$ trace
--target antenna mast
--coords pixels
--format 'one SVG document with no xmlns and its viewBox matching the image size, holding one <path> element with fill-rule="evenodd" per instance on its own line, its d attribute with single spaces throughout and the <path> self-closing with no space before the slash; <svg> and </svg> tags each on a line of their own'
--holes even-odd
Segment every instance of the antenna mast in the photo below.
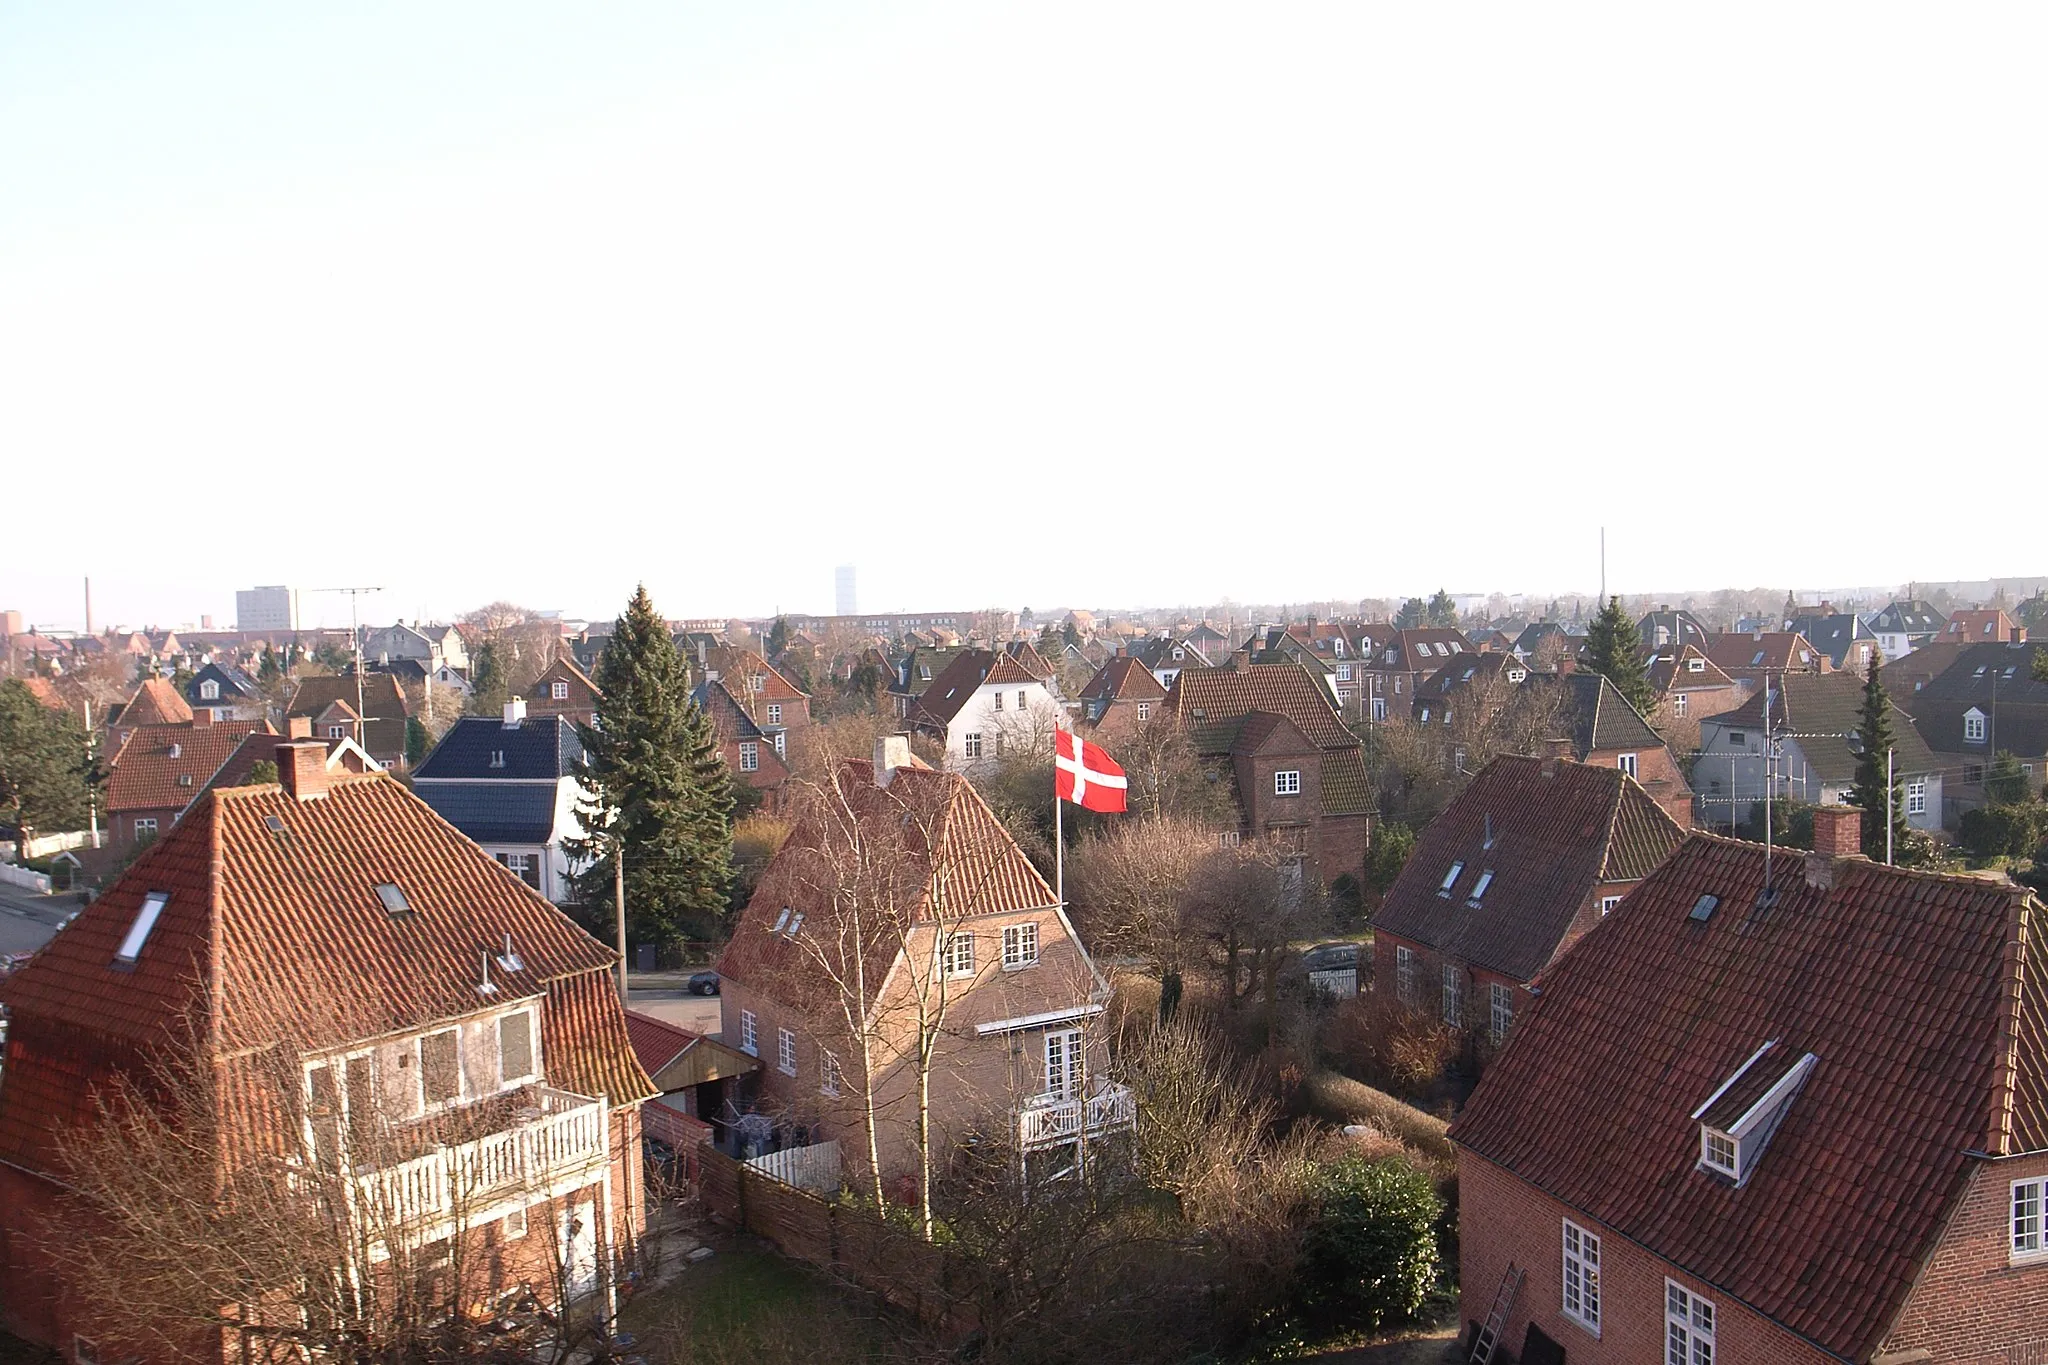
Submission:
<svg viewBox="0 0 2048 1365">
<path fill-rule="evenodd" d="M 355 660 L 354 666 L 357 698 L 356 715 L 356 742 L 367 754 L 367 743 L 364 692 L 364 665 L 359 620 L 359 600 L 363 594 L 383 592 L 383 587 L 334 587 L 307 590 L 316 594 L 345 594 L 349 596 L 351 607 L 351 637 Z"/>
</svg>

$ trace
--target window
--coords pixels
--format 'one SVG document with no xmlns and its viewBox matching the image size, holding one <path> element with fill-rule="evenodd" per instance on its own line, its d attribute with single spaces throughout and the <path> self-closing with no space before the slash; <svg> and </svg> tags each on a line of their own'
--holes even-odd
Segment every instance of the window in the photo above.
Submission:
<svg viewBox="0 0 2048 1365">
<path fill-rule="evenodd" d="M 1027 710 L 1027 695 L 1025 691 L 1019 690 L 1015 695 L 1015 709 L 1022 712 Z"/>
<path fill-rule="evenodd" d="M 200 683 L 199 691 L 201 699 L 210 701 L 218 699 L 220 691 L 218 682 L 210 679 Z"/>
<path fill-rule="evenodd" d="M 1004 694 L 999 691 L 993 694 L 993 710 L 1000 713 L 1004 708 Z"/>
<path fill-rule="evenodd" d="M 749 1055 L 758 1056 L 757 1033 L 757 1017 L 753 1011 L 742 1010 L 740 1015 L 739 1048 Z"/>
<path fill-rule="evenodd" d="M 946 934 L 940 950 L 940 960 L 944 976 L 949 979 L 970 978 L 975 974 L 974 938 L 971 932 L 964 930 Z"/>
<path fill-rule="evenodd" d="M 785 742 L 787 733 L 783 731 L 776 731 L 772 738 L 773 744 L 778 757 L 786 757 Z"/>
<path fill-rule="evenodd" d="M 526 1009 L 500 1017 L 498 1024 L 498 1033 L 501 1085 L 510 1086 L 533 1079 L 538 1072 L 534 1062 L 533 1031 L 533 1014 Z"/>
<path fill-rule="evenodd" d="M 341 739 L 347 737 L 347 725 L 333 724 L 327 727 L 327 739 Z M 502 752 L 494 755 L 493 767 L 504 767 Z"/>
<path fill-rule="evenodd" d="M 765 674 L 755 673 L 750 677 L 751 691 L 757 693 L 761 691 L 765 686 L 766 678 Z"/>
<path fill-rule="evenodd" d="M 1376 695 L 1371 698 L 1370 708 L 1372 721 L 1384 722 L 1387 717 L 1387 707 L 1385 697 Z"/>
<path fill-rule="evenodd" d="M 805 917 L 805 912 L 798 911 L 792 915 L 783 934 L 785 938 L 793 941 L 797 937 Z"/>
<path fill-rule="evenodd" d="M 1715 1354 L 1715 1308 L 1713 1303 L 1666 1279 L 1666 1365 L 1713 1365 Z"/>
<path fill-rule="evenodd" d="M 499 1241 L 504 1242 L 522 1239 L 527 1233 L 527 1210 L 523 1206 L 506 1213 L 500 1221 Z"/>
<path fill-rule="evenodd" d="M 759 770 L 759 744 L 755 741 L 742 741 L 739 746 L 739 766 L 741 772 L 753 772 Z"/>
<path fill-rule="evenodd" d="M 1502 1042 L 1513 1021 L 1513 998 L 1512 987 L 1497 982 L 1489 984 L 1489 1034 L 1491 1041 L 1497 1045 Z"/>
<path fill-rule="evenodd" d="M 2036 1179 L 2012 1182 L 2011 1191 L 2011 1259 L 2015 1261 L 2039 1258 L 2048 1252 L 2048 1233 L 2044 1233 L 2044 1188 L 2048 1188 L 2048 1180 Z"/>
<path fill-rule="evenodd" d="M 930 681 L 932 678 L 932 672 L 929 664 L 921 664 L 919 667 L 919 676 L 921 681 Z"/>
<path fill-rule="evenodd" d="M 1003 953 L 1002 964 L 1005 971 L 1033 966 L 1039 961 L 1039 941 L 1038 924 L 1034 921 L 1005 927 L 1003 931 Z"/>
<path fill-rule="evenodd" d="M 169 899 L 169 893 L 150 892 L 145 895 L 128 932 L 116 953 L 115 964 L 131 968 L 137 961 Z M 143 821 L 138 820 L 136 825 L 140 834 Z M 155 821 L 150 820 L 150 832 L 154 832 Z"/>
<path fill-rule="evenodd" d="M 771 703 L 766 706 L 767 718 L 767 723 L 773 725 L 782 723 L 782 706 L 778 703 Z"/>
<path fill-rule="evenodd" d="M 1731 1177 L 1737 1177 L 1739 1173 L 1737 1143 L 1730 1135 L 1702 1125 L 1701 1162 L 1712 1170 Z"/>
<path fill-rule="evenodd" d="M 1746 732 L 1739 730 L 1729 730 L 1727 734 L 1727 742 L 1731 748 L 1747 748 Z"/>
<path fill-rule="evenodd" d="M 1687 671 L 1694 673 L 1704 673 L 1706 660 L 1695 657 L 1687 660 Z"/>
<path fill-rule="evenodd" d="M 969 759 L 978 759 L 982 757 L 983 751 L 983 736 L 979 733 L 967 733 L 963 739 L 963 752 L 965 757 Z"/>
<path fill-rule="evenodd" d="M 1926 810 L 1926 790 L 1927 784 L 1925 779 L 1917 779 L 1906 783 L 1906 813 L 1910 816 L 1924 815 Z"/>
<path fill-rule="evenodd" d="M 1962 771 L 1963 782 L 1967 785 L 1974 785 L 1981 784 L 1984 778 L 1984 766 L 1980 764 L 1964 764 Z"/>
<path fill-rule="evenodd" d="M 1600 1241 L 1598 1237 L 1566 1219 L 1563 1223 L 1563 1275 L 1562 1310 L 1564 1315 L 1598 1336 L 1600 1328 Z"/>
<path fill-rule="evenodd" d="M 1397 996 L 1403 1004 L 1412 1006 L 1415 1002 L 1417 987 L 1416 953 L 1408 946 L 1398 946 L 1396 956 L 1397 978 Z"/>
<path fill-rule="evenodd" d="M 1152 704 L 1148 701 L 1139 701 L 1137 705 L 1137 719 L 1142 722 L 1149 720 Z"/>
<path fill-rule="evenodd" d="M 1454 1027 L 1462 1027 L 1464 1018 L 1464 977 L 1462 969 L 1453 963 L 1445 963 L 1442 968 L 1442 1019 Z"/>
<path fill-rule="evenodd" d="M 423 1105 L 428 1106 L 445 1105 L 461 1098 L 462 1086 L 459 1030 L 451 1028 L 422 1036 L 418 1041 Z"/>
<path fill-rule="evenodd" d="M 1681 718 L 1687 714 L 1688 704 L 1688 695 L 1683 692 L 1675 692 L 1671 695 L 1673 715 Z"/>
<path fill-rule="evenodd" d="M 537 855 L 529 853 L 501 853 L 493 854 L 494 858 L 534 890 L 540 890 L 540 860 Z"/>
<path fill-rule="evenodd" d="M 567 700 L 569 695 L 569 688 L 566 681 L 553 681 L 550 688 L 550 695 L 552 699 L 558 701 Z"/>
<path fill-rule="evenodd" d="M 1045 1033 L 1046 1093 L 1066 1098 L 1077 1096 L 1081 1088 L 1082 1044 L 1081 1033 L 1077 1030 L 1052 1030 Z"/>
<path fill-rule="evenodd" d="M 841 1094 L 842 1074 L 840 1063 L 834 1054 L 829 1051 L 820 1050 L 820 1092 L 826 1096 L 836 1098 Z"/>
<path fill-rule="evenodd" d="M 1427 706 L 1421 707 L 1420 718 L 1420 722 L 1424 725 L 1429 724 L 1431 717 L 1431 708 Z"/>
<path fill-rule="evenodd" d="M 796 1037 L 792 1030 L 785 1028 L 777 1028 L 778 1054 L 778 1067 L 784 1073 L 793 1077 L 797 1074 Z"/>
<path fill-rule="evenodd" d="M 1468 896 L 1467 903 L 1467 908 L 1477 908 L 1494 878 L 1494 873 L 1492 869 L 1486 869 L 1480 874 Z"/>
<path fill-rule="evenodd" d="M 505 751 L 500 750 L 492 751 L 489 766 L 494 769 L 503 769 L 506 765 Z M 338 737 L 331 730 L 330 737 Z"/>
<path fill-rule="evenodd" d="M 1610 913 L 1624 898 L 1620 895 L 1607 895 L 1600 898 L 1600 913 L 1603 917 Z"/>
<path fill-rule="evenodd" d="M 1461 860 L 1453 862 L 1441 881 L 1438 895 L 1448 898 L 1465 865 Z"/>
<path fill-rule="evenodd" d="M 1285 770 L 1274 773 L 1275 796 L 1297 796 L 1301 790 L 1301 774 L 1299 770 Z"/>
<path fill-rule="evenodd" d="M 1617 765 L 1620 770 L 1632 779 L 1638 776 L 1638 756 L 1634 753 L 1625 753 L 1617 756 Z"/>
<path fill-rule="evenodd" d="M 1966 742 L 1984 743 L 1987 736 L 1986 715 L 1973 709 L 1964 715 L 1964 737 Z"/>
</svg>

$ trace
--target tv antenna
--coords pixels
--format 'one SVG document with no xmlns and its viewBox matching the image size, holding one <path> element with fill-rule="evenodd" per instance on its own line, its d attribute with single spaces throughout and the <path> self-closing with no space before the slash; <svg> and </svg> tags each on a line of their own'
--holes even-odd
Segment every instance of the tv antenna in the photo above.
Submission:
<svg viewBox="0 0 2048 1365">
<path fill-rule="evenodd" d="M 355 660 L 354 666 L 357 699 L 355 727 L 357 744 L 367 753 L 367 743 L 364 692 L 364 664 L 359 619 L 359 600 L 362 595 L 384 591 L 383 587 L 331 587 L 306 590 L 315 594 L 344 594 L 349 596 L 351 612 L 351 639 Z"/>
</svg>

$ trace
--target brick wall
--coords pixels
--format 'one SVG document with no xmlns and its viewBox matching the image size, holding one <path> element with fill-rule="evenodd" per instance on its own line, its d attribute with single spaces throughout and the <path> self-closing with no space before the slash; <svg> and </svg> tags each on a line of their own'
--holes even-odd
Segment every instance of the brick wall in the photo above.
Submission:
<svg viewBox="0 0 2048 1365">
<path fill-rule="evenodd" d="M 2011 1365 L 2048 1359 L 2048 1261 L 2018 1267 L 2010 1263 L 2010 1185 L 2016 1179 L 2048 1176 L 2048 1155 L 1978 1163 L 1948 1226 L 1892 1335 L 1884 1342 L 1883 1354 L 1929 1349 L 1943 1365 Z"/>
<path fill-rule="evenodd" d="M 1466 1323 L 1486 1317 L 1509 1262 L 1524 1268 L 1527 1275 L 1501 1338 L 1504 1349 L 1519 1353 L 1531 1321 L 1563 1347 L 1570 1365 L 1644 1365 L 1665 1359 L 1665 1280 L 1667 1276 L 1714 1303 L 1717 1315 L 1715 1360 L 1745 1365 L 1819 1365 L 1834 1358 L 1712 1288 L 1530 1187 L 1505 1170 L 1460 1149 L 1460 1228 L 1461 1320 Z M 1566 1218 L 1601 1237 L 1600 1331 L 1597 1336 L 1563 1313 L 1562 1221 Z"/>
</svg>

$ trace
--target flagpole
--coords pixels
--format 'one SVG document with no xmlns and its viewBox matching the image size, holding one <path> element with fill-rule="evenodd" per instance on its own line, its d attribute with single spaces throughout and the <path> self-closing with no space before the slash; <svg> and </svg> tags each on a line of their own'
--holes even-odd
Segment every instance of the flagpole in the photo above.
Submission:
<svg viewBox="0 0 2048 1365">
<path fill-rule="evenodd" d="M 1055 736 L 1055 756 L 1056 760 L 1054 789 L 1055 829 L 1056 903 L 1064 908 L 1064 853 L 1062 804 L 1058 791 L 1058 746 L 1056 729 Z"/>
</svg>

